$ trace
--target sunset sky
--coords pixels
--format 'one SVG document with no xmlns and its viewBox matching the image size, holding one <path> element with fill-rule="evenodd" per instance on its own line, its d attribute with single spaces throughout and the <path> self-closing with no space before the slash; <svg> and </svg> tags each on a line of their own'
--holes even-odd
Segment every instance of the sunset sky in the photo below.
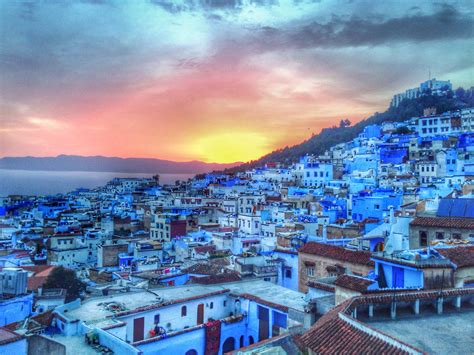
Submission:
<svg viewBox="0 0 474 355">
<path fill-rule="evenodd" d="M 219 0 L 145 1 L 0 1 L 0 156 L 52 156 L 60 154 L 96 155 L 128 157 L 152 157 L 179 161 L 198 160 L 209 162 L 247 161 L 284 146 L 297 143 L 345 117 L 354 122 L 388 106 L 392 95 L 428 79 L 429 71 L 438 79 L 451 80 L 454 87 L 474 85 L 473 0 L 451 2 L 387 1 Z"/>
</svg>

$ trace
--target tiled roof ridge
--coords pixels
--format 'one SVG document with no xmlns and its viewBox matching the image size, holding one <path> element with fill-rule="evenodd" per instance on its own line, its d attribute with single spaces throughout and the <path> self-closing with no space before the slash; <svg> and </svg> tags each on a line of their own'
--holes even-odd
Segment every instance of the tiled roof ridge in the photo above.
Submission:
<svg viewBox="0 0 474 355">
<path fill-rule="evenodd" d="M 16 332 L 5 327 L 0 327 L 0 334 L 2 332 L 6 333 L 7 336 L 2 336 L 0 335 L 0 345 L 3 345 L 18 341 L 26 337 Z"/>
<path fill-rule="evenodd" d="M 335 286 L 332 284 L 325 283 L 318 281 L 308 281 L 307 284 L 308 287 L 316 288 L 322 290 L 334 293 L 335 291 Z"/>
<path fill-rule="evenodd" d="M 410 222 L 410 225 L 417 226 L 441 227 L 454 228 L 465 229 L 469 229 L 474 228 L 474 218 L 468 217 L 457 217 L 445 216 L 441 217 L 433 216 L 417 216 L 414 220 Z"/>
<path fill-rule="evenodd" d="M 375 303 L 383 303 L 395 301 L 403 301 L 421 299 L 426 299 L 442 297 L 448 297 L 471 294 L 474 294 L 474 288 L 449 288 L 451 289 L 439 290 L 420 290 L 408 291 L 397 293 L 387 293 L 364 295 L 358 296 L 351 298 L 344 309 L 344 313 L 349 314 L 351 313 L 353 309 L 359 305 L 368 304 L 372 301 Z"/>
<path fill-rule="evenodd" d="M 368 287 L 376 281 L 361 276 L 346 274 L 342 274 L 335 280 L 334 284 L 337 286 L 362 292 L 366 292 Z"/>
<path fill-rule="evenodd" d="M 366 295 L 354 297 L 343 302 L 329 311 L 324 315 L 305 333 L 301 337 L 301 342 L 306 348 L 310 348 L 317 353 L 337 354 L 342 353 L 367 351 L 377 353 L 401 353 L 422 354 L 422 351 L 414 347 L 384 333 L 352 317 L 352 311 L 359 305 L 381 302 L 390 302 L 394 300 L 400 301 L 402 297 L 407 295 L 413 299 L 421 299 L 462 295 L 469 294 L 474 294 L 474 289 L 465 288 L 463 289 L 447 289 L 443 291 L 415 291 L 396 294 Z M 347 338 L 345 342 L 336 334 L 343 335 Z M 339 342 L 333 342 L 337 335 Z M 368 338 L 360 334 L 365 334 Z"/>
<path fill-rule="evenodd" d="M 307 242 L 303 247 L 299 249 L 299 253 L 309 254 L 321 256 L 343 261 L 370 266 L 374 265 L 374 262 L 370 259 L 372 254 L 368 251 L 354 250 L 350 250 L 343 247 L 327 244 L 316 242 Z"/>
</svg>

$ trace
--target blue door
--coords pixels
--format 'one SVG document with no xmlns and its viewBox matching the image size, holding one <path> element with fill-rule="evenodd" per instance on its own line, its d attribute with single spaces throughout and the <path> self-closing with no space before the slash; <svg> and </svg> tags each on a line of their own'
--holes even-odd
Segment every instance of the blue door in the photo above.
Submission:
<svg viewBox="0 0 474 355">
<path fill-rule="evenodd" d="M 396 288 L 403 288 L 404 286 L 404 269 L 399 267 L 392 267 L 392 286 Z"/>
</svg>

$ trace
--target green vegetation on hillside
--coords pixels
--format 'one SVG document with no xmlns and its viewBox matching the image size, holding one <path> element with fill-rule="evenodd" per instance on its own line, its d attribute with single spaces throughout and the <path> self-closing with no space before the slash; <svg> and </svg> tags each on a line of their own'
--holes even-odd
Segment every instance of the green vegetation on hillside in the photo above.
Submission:
<svg viewBox="0 0 474 355">
<path fill-rule="evenodd" d="M 434 96 L 427 92 L 426 95 L 416 99 L 406 99 L 402 101 L 398 107 L 389 107 L 385 112 L 379 113 L 378 112 L 352 126 L 348 120 L 341 120 L 340 125 L 322 129 L 320 133 L 297 145 L 276 150 L 258 159 L 233 168 L 227 169 L 223 172 L 230 173 L 237 172 L 262 166 L 270 162 L 277 162 L 288 164 L 298 161 L 301 156 L 308 154 L 320 155 L 333 146 L 353 139 L 362 132 L 365 127 L 374 124 L 380 124 L 386 121 L 398 122 L 423 115 L 423 109 L 432 107 L 436 108 L 437 113 L 441 113 L 468 107 L 474 106 L 474 88 L 466 90 L 462 88 L 458 88 L 455 92 L 449 91 L 446 96 Z"/>
</svg>

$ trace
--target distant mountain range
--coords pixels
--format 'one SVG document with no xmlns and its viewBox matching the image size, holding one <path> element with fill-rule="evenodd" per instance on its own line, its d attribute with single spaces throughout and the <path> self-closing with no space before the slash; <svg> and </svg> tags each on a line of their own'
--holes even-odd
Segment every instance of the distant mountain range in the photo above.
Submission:
<svg viewBox="0 0 474 355">
<path fill-rule="evenodd" d="M 80 171 L 103 172 L 137 173 L 164 174 L 199 174 L 209 172 L 216 170 L 222 170 L 241 165 L 243 162 L 238 162 L 226 164 L 212 163 L 207 163 L 199 161 L 179 162 L 149 158 L 126 158 L 95 156 L 60 155 L 55 157 L 5 157 L 0 159 L 0 169 L 33 170 L 58 171 Z"/>
</svg>

